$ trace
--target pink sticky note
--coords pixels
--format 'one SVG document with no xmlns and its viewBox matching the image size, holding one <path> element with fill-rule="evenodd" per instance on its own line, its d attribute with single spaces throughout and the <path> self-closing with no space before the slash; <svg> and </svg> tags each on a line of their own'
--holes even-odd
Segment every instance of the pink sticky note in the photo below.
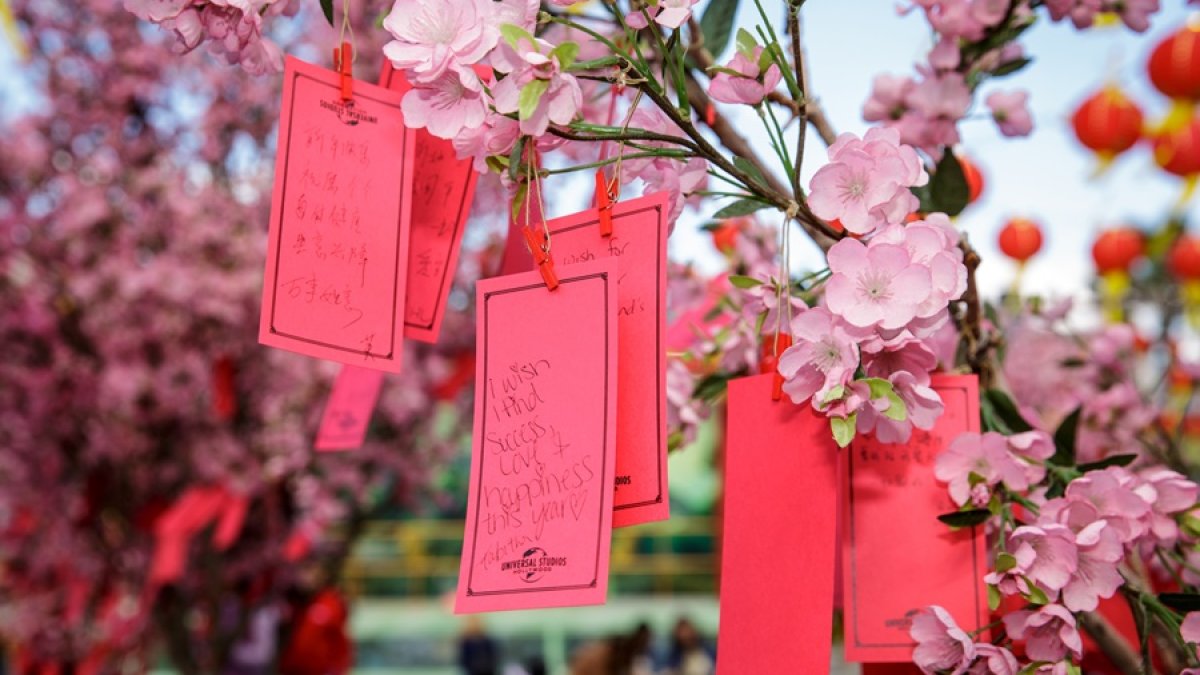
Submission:
<svg viewBox="0 0 1200 675">
<path fill-rule="evenodd" d="M 412 215 L 405 308 L 405 338 L 436 344 L 446 308 L 446 302 L 454 277 L 464 229 L 468 219 L 478 175 L 473 168 L 471 159 L 458 160 L 452 141 L 434 137 L 423 129 L 415 130 L 415 172 L 413 180 Z M 396 71 L 386 59 L 380 79 L 381 85 L 402 94 L 411 88 L 402 71 Z"/>
<path fill-rule="evenodd" d="M 663 192 L 616 204 L 612 210 L 613 236 L 601 237 L 597 210 L 591 209 L 547 222 L 551 238 L 551 252 L 557 266 L 609 257 L 618 259 L 617 301 L 619 360 L 617 395 L 617 449 L 614 509 L 614 528 L 668 519 L 667 458 L 668 453 L 665 374 L 666 334 L 666 259 L 669 209 Z"/>
<path fill-rule="evenodd" d="M 549 292 L 538 273 L 525 273 L 479 281 L 477 285 L 477 371 L 472 461 L 463 550 L 455 606 L 458 613 L 604 603 L 607 590 L 612 513 L 617 377 L 617 267 L 614 259 L 558 267 L 560 287 Z"/>
<path fill-rule="evenodd" d="M 980 430 L 978 383 L 974 376 L 934 376 L 933 385 L 943 399 L 946 411 L 930 432 L 915 430 L 908 445 L 887 445 L 868 438 L 856 439 L 842 456 L 845 488 L 842 504 L 845 634 L 845 652 L 847 661 L 874 662 L 909 662 L 915 645 L 908 632 L 913 614 L 931 605 L 940 605 L 950 612 L 963 630 L 975 630 L 987 623 L 986 589 L 981 579 L 988 570 L 982 527 L 954 530 L 937 520 L 938 515 L 956 510 L 944 486 L 933 477 L 934 458 L 960 433 Z"/>
<path fill-rule="evenodd" d="M 339 74 L 289 57 L 285 73 L 259 338 L 261 343 L 315 357 L 393 372 L 400 371 L 413 173 L 411 148 L 415 142 L 411 131 L 404 129 L 399 93 L 368 83 L 355 81 L 352 103 L 341 101 Z"/>
<path fill-rule="evenodd" d="M 829 433 L 827 421 L 807 406 L 772 400 L 773 376 L 769 374 L 736 379 L 729 382 L 724 485 L 725 491 L 717 668 L 721 675 L 782 672 L 811 673 L 828 673 L 832 646 L 833 587 L 836 538 L 838 451 Z"/>
<path fill-rule="evenodd" d="M 370 420 L 378 398 L 383 380 L 383 372 L 346 365 L 341 370 L 333 385 L 323 413 L 315 444 L 317 450 L 341 450 L 359 448 L 364 441 Z"/>
</svg>

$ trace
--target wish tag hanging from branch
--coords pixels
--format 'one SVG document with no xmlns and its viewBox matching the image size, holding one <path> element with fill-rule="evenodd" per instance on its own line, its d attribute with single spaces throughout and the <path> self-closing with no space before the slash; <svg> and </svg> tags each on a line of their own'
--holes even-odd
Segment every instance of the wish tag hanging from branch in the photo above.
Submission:
<svg viewBox="0 0 1200 675">
<path fill-rule="evenodd" d="M 788 664 L 788 673 L 827 673 L 831 657 L 836 535 L 838 450 L 828 433 L 827 421 L 808 406 L 772 403 L 773 374 L 738 378 L 729 382 L 725 464 L 725 498 L 720 595 L 721 621 L 718 646 L 720 675 L 776 672 L 780 664 Z"/>
<path fill-rule="evenodd" d="M 399 93 L 364 82 L 353 82 L 350 100 L 342 100 L 344 75 L 288 57 L 286 65 L 259 339 L 261 343 L 315 357 L 391 372 L 400 372 L 411 206 L 413 133 L 404 127 Z"/>
<path fill-rule="evenodd" d="M 478 176 L 470 159 L 458 160 L 452 141 L 435 137 L 423 129 L 417 129 L 413 149 L 416 170 L 413 180 L 411 233 L 405 308 L 405 338 L 436 344 L 446 309 L 446 303 L 454 278 L 463 235 L 470 212 Z M 412 88 L 404 75 L 385 60 L 380 78 L 381 85 L 405 95 Z"/>
<path fill-rule="evenodd" d="M 360 447 L 364 442 L 372 414 L 377 403 L 384 376 L 381 371 L 345 365 L 336 378 L 326 403 L 314 447 L 321 451 L 346 450 Z"/>
<path fill-rule="evenodd" d="M 477 343 L 474 433 L 464 541 L 455 608 L 460 613 L 604 603 L 607 591 L 612 518 L 618 352 L 616 260 L 607 259 L 561 267 L 558 288 L 550 292 L 540 274 L 526 273 L 480 281 L 477 285 Z"/>
<path fill-rule="evenodd" d="M 546 228 L 552 241 L 555 261 L 563 265 L 613 257 L 617 263 L 617 321 L 620 351 L 617 396 L 617 447 L 614 527 L 622 527 L 669 518 L 667 467 L 668 446 L 665 373 L 667 240 L 669 207 L 666 193 L 660 192 L 633 200 L 608 204 L 607 237 L 598 207 L 547 222 Z"/>
<path fill-rule="evenodd" d="M 952 530 L 937 517 L 956 508 L 945 487 L 934 476 L 934 458 L 961 433 L 980 430 L 978 383 L 975 376 L 934 376 L 932 386 L 942 398 L 946 410 L 930 432 L 916 430 L 907 444 L 884 444 L 866 436 L 855 439 L 843 454 L 842 530 L 846 660 L 862 662 L 909 662 L 916 643 L 908 634 L 913 615 L 933 604 L 946 609 L 966 632 L 987 625 L 988 607 L 983 576 L 989 571 L 982 526 Z"/>
</svg>

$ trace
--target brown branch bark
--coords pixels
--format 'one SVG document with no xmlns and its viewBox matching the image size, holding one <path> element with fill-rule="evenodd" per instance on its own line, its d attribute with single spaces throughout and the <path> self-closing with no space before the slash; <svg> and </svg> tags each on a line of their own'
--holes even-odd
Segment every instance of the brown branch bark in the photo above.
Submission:
<svg viewBox="0 0 1200 675">
<path fill-rule="evenodd" d="M 1078 615 L 1078 621 L 1080 626 L 1097 644 L 1108 659 L 1123 675 L 1144 675 L 1141 665 L 1141 661 L 1138 655 L 1104 617 L 1095 612 L 1087 612 Z"/>
</svg>

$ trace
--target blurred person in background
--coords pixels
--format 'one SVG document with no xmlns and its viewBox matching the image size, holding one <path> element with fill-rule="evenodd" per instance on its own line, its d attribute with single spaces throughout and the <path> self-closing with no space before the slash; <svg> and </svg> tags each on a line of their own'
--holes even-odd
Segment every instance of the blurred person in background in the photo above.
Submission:
<svg viewBox="0 0 1200 675">
<path fill-rule="evenodd" d="M 464 625 L 464 629 L 459 641 L 459 664 L 463 671 L 464 675 L 499 675 L 499 648 L 497 642 L 486 633 L 481 619 L 477 616 L 469 616 Z"/>
<path fill-rule="evenodd" d="M 687 617 L 680 617 L 673 631 L 671 648 L 665 672 L 668 675 L 712 675 L 715 671 L 715 659 L 709 648 L 705 645 L 702 638 L 692 622 Z"/>
</svg>

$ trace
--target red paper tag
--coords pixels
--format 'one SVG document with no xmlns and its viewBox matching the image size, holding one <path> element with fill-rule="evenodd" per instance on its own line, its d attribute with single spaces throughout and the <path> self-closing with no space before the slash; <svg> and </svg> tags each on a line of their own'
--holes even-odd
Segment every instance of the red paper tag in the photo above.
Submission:
<svg viewBox="0 0 1200 675">
<path fill-rule="evenodd" d="M 322 418 L 315 444 L 317 450 L 342 450 L 358 448 L 363 444 L 374 408 L 378 399 L 383 380 L 383 372 L 346 365 L 342 368 L 331 390 Z"/>
<path fill-rule="evenodd" d="M 964 630 L 973 631 L 987 624 L 986 588 L 981 579 L 988 572 L 983 529 L 978 527 L 955 531 L 936 519 L 938 515 L 956 510 L 945 488 L 933 475 L 934 458 L 960 433 L 979 430 L 978 380 L 973 376 L 943 376 L 934 376 L 933 385 L 945 403 L 945 412 L 931 432 L 916 431 L 907 445 L 886 445 L 869 438 L 857 438 L 843 455 L 844 480 L 848 486 L 842 503 L 845 633 L 845 652 L 847 661 L 874 662 L 909 662 L 915 644 L 908 634 L 912 616 L 932 604 L 946 608 Z"/>
<path fill-rule="evenodd" d="M 617 261 L 607 259 L 560 268 L 560 286 L 551 293 L 536 272 L 484 280 L 477 283 L 477 370 L 472 462 L 464 543 L 456 601 L 456 613 L 603 603 L 606 598 L 611 534 L 617 379 Z"/>
<path fill-rule="evenodd" d="M 781 672 L 781 664 L 787 664 L 786 673 L 828 673 L 831 657 L 837 498 L 838 450 L 829 433 L 827 420 L 807 406 L 772 402 L 773 374 L 738 378 L 729 382 L 725 469 L 725 495 L 720 602 L 721 616 L 718 649 L 718 673 L 733 675 Z"/>
<path fill-rule="evenodd" d="M 469 215 L 478 175 L 474 170 L 470 159 L 458 160 L 452 141 L 434 137 L 422 128 L 415 131 L 415 151 L 412 219 L 405 307 L 405 338 L 436 344 L 446 307 L 446 302 L 454 277 L 463 234 Z M 381 85 L 403 94 L 411 88 L 402 71 L 396 71 L 386 59 L 380 79 Z"/>
<path fill-rule="evenodd" d="M 668 453 L 665 375 L 667 212 L 666 193 L 656 194 L 612 205 L 612 236 L 603 237 L 595 209 L 548 221 L 554 262 L 564 265 L 610 257 L 617 259 L 619 283 L 617 287 L 619 347 L 617 438 L 614 527 L 621 527 L 670 518 L 667 482 L 667 457 Z"/>
<path fill-rule="evenodd" d="M 355 83 L 352 102 L 341 101 L 339 74 L 289 57 L 286 65 L 259 342 L 316 357 L 393 372 L 400 370 L 412 186 L 413 133 L 403 127 L 399 93 L 363 82 Z"/>
</svg>

